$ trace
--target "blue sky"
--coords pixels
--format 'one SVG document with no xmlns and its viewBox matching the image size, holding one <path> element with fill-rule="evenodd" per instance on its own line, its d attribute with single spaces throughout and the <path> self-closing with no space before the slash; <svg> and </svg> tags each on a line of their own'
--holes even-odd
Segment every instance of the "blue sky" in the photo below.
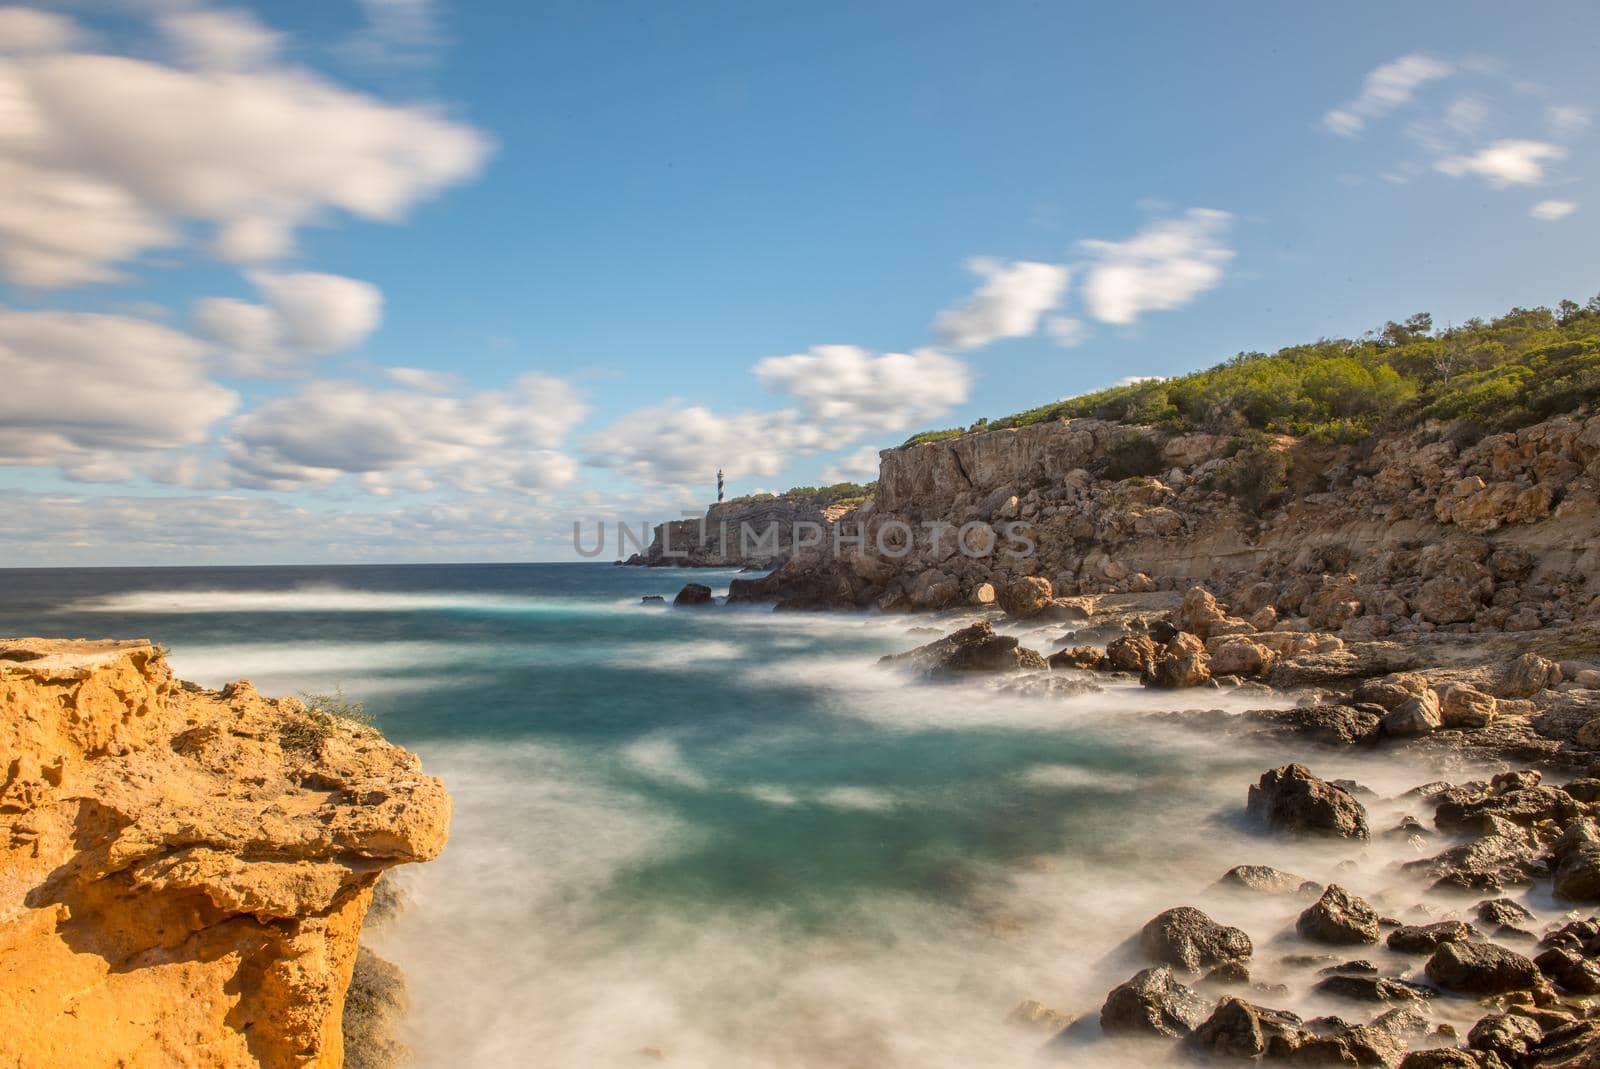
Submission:
<svg viewBox="0 0 1600 1069">
<path fill-rule="evenodd" d="M 1174 374 L 1249 350 L 1359 332 L 1424 309 L 1442 323 L 1595 292 L 1598 9 L 1589 4 L 1231 5 L 555 5 L 388 0 L 234 6 L 130 0 L 0 9 L 0 104 L 0 210 L 0 369 L 23 386 L 0 404 L 0 542 L 15 563 L 561 558 L 575 515 L 662 519 L 703 500 L 717 465 L 729 468 L 735 492 L 866 474 L 874 451 L 927 427 L 962 425 L 1138 375 Z"/>
</svg>

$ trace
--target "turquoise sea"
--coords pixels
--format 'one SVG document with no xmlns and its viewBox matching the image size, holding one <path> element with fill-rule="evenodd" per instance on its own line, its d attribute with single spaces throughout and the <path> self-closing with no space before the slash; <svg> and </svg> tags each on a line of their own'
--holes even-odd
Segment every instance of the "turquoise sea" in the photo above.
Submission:
<svg viewBox="0 0 1600 1069">
<path fill-rule="evenodd" d="M 880 654 L 912 647 L 967 619 L 779 614 L 747 608 L 668 609 L 639 603 L 696 579 L 722 593 L 734 572 L 646 570 L 594 564 L 0 571 L 0 633 L 150 638 L 168 646 L 179 674 L 210 686 L 248 677 L 266 694 L 342 689 L 367 703 L 382 730 L 446 780 L 457 806 L 450 845 L 435 863 L 394 873 L 413 905 L 369 940 L 407 971 L 412 1003 L 404 1034 L 424 1067 L 669 1065 L 720 1067 L 954 1067 L 1028 1065 L 1053 1057 L 1104 1066 L 1125 1056 L 1102 1043 L 1040 1051 L 1042 1036 L 1005 1021 L 1023 998 L 1093 1020 L 1107 988 L 1138 968 L 1123 944 L 1156 911 L 1192 903 L 1268 942 L 1304 904 L 1234 900 L 1209 887 L 1232 864 L 1266 862 L 1382 895 L 1398 847 L 1289 847 L 1255 838 L 1240 822 L 1247 787 L 1262 770 L 1293 756 L 1140 714 L 1198 706 L 1238 711 L 1264 701 L 1210 691 L 1160 696 L 1123 682 L 1077 698 L 1022 690 L 997 682 L 921 685 L 874 664 Z M 1397 791 L 1429 778 L 1424 771 L 1331 754 L 1316 769 Z M 1025 633 L 1025 643 L 1049 652 L 1066 630 L 1059 624 Z"/>
</svg>

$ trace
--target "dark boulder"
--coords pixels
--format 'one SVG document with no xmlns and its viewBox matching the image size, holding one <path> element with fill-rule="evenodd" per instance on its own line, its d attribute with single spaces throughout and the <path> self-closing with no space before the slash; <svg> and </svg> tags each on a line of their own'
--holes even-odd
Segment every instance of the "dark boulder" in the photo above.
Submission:
<svg viewBox="0 0 1600 1069">
<path fill-rule="evenodd" d="M 1334 974 L 1323 979 L 1316 984 L 1314 989 L 1317 993 L 1352 1001 L 1392 1003 L 1415 1001 L 1432 996 L 1431 992 L 1419 985 L 1409 983 L 1403 980 L 1376 976 Z"/>
<path fill-rule="evenodd" d="M 1530 884 L 1535 876 L 1544 875 L 1548 869 L 1541 853 L 1525 835 L 1487 835 L 1447 850 L 1433 857 L 1406 863 L 1402 870 L 1431 877 L 1438 888 L 1494 892 Z"/>
<path fill-rule="evenodd" d="M 1295 929 L 1303 937 L 1312 941 L 1336 945 L 1348 945 L 1376 943 L 1379 937 L 1379 924 L 1377 914 L 1366 901 L 1349 893 L 1337 885 L 1330 885 L 1316 903 L 1300 914 Z"/>
<path fill-rule="evenodd" d="M 1468 1046 L 1474 1050 L 1493 1054 L 1509 1064 L 1520 1065 L 1528 1053 L 1543 1040 L 1543 1030 L 1538 1023 L 1524 1016 L 1498 1013 L 1485 1016 L 1475 1023 L 1468 1034 Z"/>
<path fill-rule="evenodd" d="M 1541 974 L 1533 962 L 1524 956 L 1490 943 L 1452 943 L 1443 943 L 1426 964 L 1425 970 L 1429 979 L 1442 988 L 1456 993 L 1474 995 L 1496 995 L 1533 988 L 1541 982 Z"/>
<path fill-rule="evenodd" d="M 1231 869 L 1218 880 L 1217 887 L 1275 895 L 1317 893 L 1320 889 L 1316 883 L 1299 876 L 1267 866 L 1255 865 L 1240 865 Z"/>
<path fill-rule="evenodd" d="M 1583 805 L 1560 789 L 1546 786 L 1533 786 L 1488 794 L 1469 801 L 1443 800 L 1437 807 L 1434 820 L 1436 827 L 1445 830 L 1473 830 L 1482 826 L 1483 817 L 1492 815 L 1525 827 L 1548 819 L 1564 825 L 1582 814 Z"/>
<path fill-rule="evenodd" d="M 1042 656 L 1033 650 L 1021 647 L 1015 636 L 996 634 L 990 621 L 981 621 L 934 641 L 903 653 L 883 656 L 879 661 L 880 665 L 908 668 L 926 678 L 950 678 L 968 674 L 1005 672 L 1026 669 L 1043 669 L 1047 666 Z"/>
<path fill-rule="evenodd" d="M 1221 965 L 1247 962 L 1253 953 L 1252 941 L 1244 930 L 1219 924 L 1200 910 L 1192 907 L 1178 907 L 1164 911 L 1145 925 L 1140 936 L 1141 948 L 1148 958 L 1162 964 L 1182 967 L 1192 973 L 1199 973 Z"/>
<path fill-rule="evenodd" d="M 1235 1060 L 1252 1059 L 1271 1054 L 1288 1054 L 1298 1044 L 1302 1019 L 1293 1013 L 1259 1007 L 1238 998 L 1224 998 L 1212 1015 L 1197 1027 L 1185 1043 L 1189 1050 L 1206 1058 Z"/>
<path fill-rule="evenodd" d="M 1475 908 L 1475 914 L 1478 920 L 1490 927 L 1491 935 L 1503 931 L 1531 938 L 1533 933 L 1525 931 L 1524 926 L 1533 923 L 1536 918 L 1529 910 L 1509 898 L 1499 898 L 1480 902 Z"/>
<path fill-rule="evenodd" d="M 1585 819 L 1569 826 L 1555 845 L 1556 866 L 1554 876 L 1554 890 L 1558 897 L 1577 902 L 1600 902 L 1600 829 L 1593 820 Z"/>
<path fill-rule="evenodd" d="M 1402 953 L 1419 954 L 1431 954 L 1443 942 L 1466 942 L 1478 936 L 1472 926 L 1460 921 L 1442 921 L 1420 926 L 1403 926 L 1391 932 L 1387 939 L 1388 948 Z"/>
<path fill-rule="evenodd" d="M 1590 995 L 1600 993 L 1600 963 L 1575 951 L 1560 947 L 1551 947 L 1538 955 L 1533 961 L 1542 973 L 1562 988 L 1575 994 Z"/>
<path fill-rule="evenodd" d="M 713 604 L 712 591 L 707 585 L 696 583 L 688 583 L 677 594 L 673 602 L 674 606 L 700 606 Z"/>
<path fill-rule="evenodd" d="M 1170 968 L 1164 966 L 1143 970 L 1110 992 L 1102 1008 L 1100 1019 L 1102 1030 L 1109 1035 L 1141 1035 L 1175 1037 L 1186 1037 L 1209 1016 L 1213 1007 L 1212 1001 L 1175 980 Z"/>
<path fill-rule="evenodd" d="M 1249 815 L 1273 830 L 1295 834 L 1334 836 L 1364 840 L 1370 837 L 1364 807 L 1348 793 L 1316 777 L 1304 765 L 1292 764 L 1265 772 L 1257 784 L 1250 788 L 1247 805 Z"/>
<path fill-rule="evenodd" d="M 1409 1052 L 1400 1063 L 1398 1069 L 1487 1069 L 1485 1063 L 1472 1053 L 1454 1048 L 1436 1048 Z"/>
<path fill-rule="evenodd" d="M 1376 742 L 1383 721 L 1375 713 L 1345 705 L 1316 705 L 1283 709 L 1249 711 L 1244 716 L 1258 727 L 1271 733 L 1289 736 L 1319 745 L 1341 747 Z"/>
</svg>

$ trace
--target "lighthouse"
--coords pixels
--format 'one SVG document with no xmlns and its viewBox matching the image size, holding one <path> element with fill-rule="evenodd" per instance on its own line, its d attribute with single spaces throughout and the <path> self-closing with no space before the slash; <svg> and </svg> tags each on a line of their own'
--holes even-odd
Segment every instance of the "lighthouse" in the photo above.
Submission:
<svg viewBox="0 0 1600 1069">
<path fill-rule="evenodd" d="M 724 474 L 723 470 L 719 468 L 717 475 L 717 502 L 722 503 L 724 499 Z"/>
</svg>

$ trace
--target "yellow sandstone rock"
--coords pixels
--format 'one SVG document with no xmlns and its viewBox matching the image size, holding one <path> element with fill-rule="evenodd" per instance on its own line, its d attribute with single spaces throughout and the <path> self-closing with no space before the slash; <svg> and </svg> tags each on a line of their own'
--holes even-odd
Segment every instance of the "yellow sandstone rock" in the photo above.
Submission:
<svg viewBox="0 0 1600 1069">
<path fill-rule="evenodd" d="M 216 693 L 174 681 L 160 651 L 145 642 L 79 642 L 0 639 L 0 1064 L 33 1067 L 337 1067 L 342 1064 L 341 1015 L 372 886 L 386 867 L 434 858 L 446 840 L 451 804 L 441 781 L 423 774 L 417 758 L 365 727 L 338 720 L 305 731 L 307 712 L 298 701 L 265 699 L 243 681 Z"/>
</svg>

